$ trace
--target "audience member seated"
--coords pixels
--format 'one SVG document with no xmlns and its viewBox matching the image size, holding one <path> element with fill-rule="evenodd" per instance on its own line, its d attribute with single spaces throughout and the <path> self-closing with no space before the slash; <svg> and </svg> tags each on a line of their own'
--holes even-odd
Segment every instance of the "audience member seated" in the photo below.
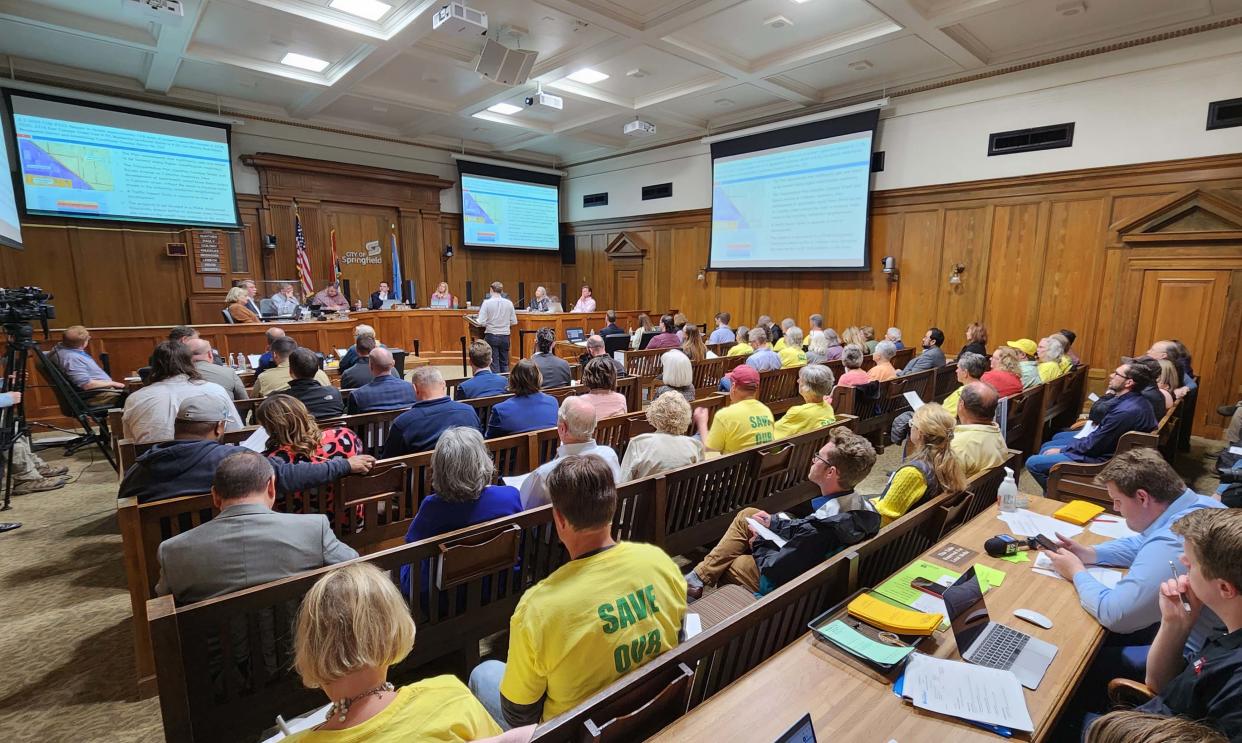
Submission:
<svg viewBox="0 0 1242 743">
<path fill-rule="evenodd" d="M 737 584 L 753 592 L 765 593 L 793 579 L 845 548 L 874 536 L 880 530 L 880 518 L 868 498 L 853 493 L 853 488 L 867 476 L 875 462 L 876 455 L 870 443 L 848 430 L 838 428 L 831 431 L 831 438 L 812 459 L 808 479 L 819 488 L 821 496 L 814 500 L 817 510 L 807 518 L 791 518 L 784 514 L 770 515 L 756 508 L 741 509 L 717 545 L 685 577 L 689 599 L 698 600 L 706 586 Z M 753 518 L 787 541 L 782 548 L 761 536 L 746 522 Z"/>
<path fill-rule="evenodd" d="M 62 336 L 62 341 L 56 346 L 51 355 L 70 383 L 74 385 L 82 396 L 87 405 L 98 407 L 112 407 L 124 398 L 125 383 L 116 382 L 103 370 L 86 349 L 90 339 L 89 331 L 82 325 L 74 325 L 65 329 Z"/>
<path fill-rule="evenodd" d="M 873 326 L 866 325 L 859 328 L 866 341 L 866 350 L 870 353 L 874 353 L 876 347 L 879 341 L 876 340 Z"/>
<path fill-rule="evenodd" d="M 801 328 L 794 326 L 788 329 L 783 339 L 786 345 L 778 354 L 782 368 L 790 368 L 805 365 L 807 361 L 807 355 L 803 348 L 803 332 Z"/>
<path fill-rule="evenodd" d="M 703 408 L 694 409 L 693 418 L 701 440 L 709 450 L 728 453 L 758 445 L 770 443 L 774 440 L 773 416 L 769 408 L 757 399 L 760 383 L 759 373 L 747 365 L 740 365 L 725 378 L 731 382 L 729 393 L 729 404 L 716 412 L 709 431 L 708 424 L 708 410 Z"/>
<path fill-rule="evenodd" d="M 1062 363 L 1063 355 L 1063 343 L 1052 335 L 1041 339 L 1038 344 L 1036 354 L 1038 361 L 1036 368 L 1041 382 L 1045 383 L 1062 376 L 1069 367 L 1069 363 L 1067 359 Z"/>
<path fill-rule="evenodd" d="M 640 313 L 637 318 L 637 327 L 631 337 L 630 348 L 635 350 L 639 349 L 643 337 L 645 333 L 649 333 L 657 329 L 652 324 L 649 316 L 644 313 Z"/>
<path fill-rule="evenodd" d="M 838 385 L 849 387 L 856 387 L 868 384 L 872 381 L 871 377 L 861 368 L 864 360 L 864 353 L 861 347 L 853 344 L 844 347 L 841 359 L 845 371 L 837 382 Z"/>
<path fill-rule="evenodd" d="M 1027 338 L 1021 338 L 1015 341 L 1008 341 L 1006 345 L 1016 350 L 1019 356 L 1019 368 L 1024 390 L 1041 383 L 1038 368 L 1038 362 L 1037 358 L 1038 348 L 1035 342 Z"/>
<path fill-rule="evenodd" d="M 967 342 L 958 353 L 958 357 L 966 353 L 973 353 L 981 355 L 986 359 L 989 355 L 986 349 L 988 336 L 986 327 L 982 324 L 977 322 L 972 322 L 967 326 L 965 335 Z"/>
<path fill-rule="evenodd" d="M 441 433 L 451 427 L 458 426 L 479 429 L 479 418 L 474 409 L 467 404 L 450 399 L 447 395 L 447 386 L 442 374 L 436 367 L 417 367 L 412 374 L 412 382 L 417 400 L 410 409 L 396 418 L 391 425 L 385 444 L 383 459 L 434 449 Z M 371 352 L 373 356 L 382 349 Z"/>
<path fill-rule="evenodd" d="M 1199 509 L 1224 509 L 1218 501 L 1190 490 L 1167 462 L 1153 449 L 1141 448 L 1119 454 L 1105 465 L 1095 480 L 1106 488 L 1116 510 L 1136 535 L 1089 546 L 1056 534 L 1059 550 L 1047 553 L 1056 571 L 1075 585 L 1083 609 L 1113 634 L 1123 635 L 1145 629 L 1161 619 L 1159 588 L 1169 576 L 1169 562 L 1176 559 L 1183 549 L 1175 523 Z M 1109 675 L 1142 678 L 1146 642 L 1127 649 L 1123 644 L 1107 643 L 1100 659 L 1117 670 Z M 1189 654 L 1197 653 L 1220 626 L 1220 619 L 1210 611 L 1198 613 L 1197 620 L 1189 623 L 1177 647 L 1185 646 Z M 1088 565 L 1105 565 L 1129 570 L 1112 589 L 1085 571 Z"/>
<path fill-rule="evenodd" d="M 825 333 L 820 330 L 815 330 L 810 332 L 806 341 L 806 358 L 808 364 L 825 364 L 828 360 L 828 353 L 829 345 Z"/>
<path fill-rule="evenodd" d="M 735 344 L 727 350 L 726 356 L 730 357 L 735 356 L 749 356 L 754 350 L 748 340 L 750 329 L 744 325 L 739 325 L 736 332 Z"/>
<path fill-rule="evenodd" d="M 1149 356 L 1142 356 L 1132 360 L 1133 364 L 1144 366 L 1153 382 L 1143 389 L 1140 394 L 1148 401 L 1152 408 L 1153 415 L 1158 422 L 1165 414 L 1169 405 L 1164 394 L 1158 385 L 1162 372 L 1161 362 Z M 1171 363 L 1164 359 L 1165 363 Z M 1169 398 L 1173 398 L 1170 393 Z"/>
<path fill-rule="evenodd" d="M 798 373 L 798 391 L 805 403 L 788 408 L 782 418 L 774 424 L 774 437 L 779 440 L 827 426 L 835 421 L 835 414 L 830 400 L 835 381 L 832 371 L 825 365 L 805 365 Z"/>
<path fill-rule="evenodd" d="M 507 393 L 508 379 L 491 371 L 492 355 L 491 347 L 483 340 L 476 340 L 468 347 L 468 357 L 472 372 L 472 376 L 456 385 L 454 399 L 462 400 L 499 395 Z"/>
<path fill-rule="evenodd" d="M 1046 489 L 1050 469 L 1058 462 L 1069 461 L 1094 463 L 1104 461 L 1112 456 L 1122 434 L 1131 431 L 1151 432 L 1158 426 L 1150 403 L 1140 393 L 1153 382 L 1146 367 L 1136 362 L 1119 366 L 1109 377 L 1108 391 L 1116 400 L 1108 405 L 1099 422 L 1085 438 L 1077 438 L 1079 431 L 1066 431 L 1056 434 L 1041 448 L 1040 453 L 1027 459 L 1025 467 L 1042 489 Z"/>
<path fill-rule="evenodd" d="M 616 372 L 610 357 L 594 357 L 582 367 L 581 382 L 590 391 L 582 397 L 594 407 L 598 420 L 628 413 L 626 396 L 616 391 Z"/>
<path fill-rule="evenodd" d="M 297 348 L 290 354 L 289 367 L 291 378 L 288 388 L 281 393 L 292 397 L 302 402 L 314 419 L 324 419 L 340 417 L 345 413 L 345 407 L 340 390 L 333 386 L 321 384 L 316 377 L 320 373 L 318 356 L 307 348 Z"/>
<path fill-rule="evenodd" d="M 258 313 L 252 311 L 248 305 L 250 301 L 250 296 L 246 288 L 239 286 L 233 286 L 226 295 L 226 310 L 234 323 L 243 324 L 260 323 L 261 319 Z"/>
<path fill-rule="evenodd" d="M 273 342 L 272 349 L 273 367 L 261 373 L 256 377 L 253 389 L 255 397 L 265 397 L 273 393 L 287 390 L 292 379 L 292 373 L 289 367 L 289 358 L 298 347 L 296 341 L 288 337 L 281 337 Z M 312 377 L 315 381 L 324 386 L 330 386 L 331 382 L 326 374 L 317 367 Z"/>
<path fill-rule="evenodd" d="M 1081 360 L 1077 354 L 1072 350 L 1072 344 L 1076 341 L 1077 335 L 1074 331 L 1063 328 L 1057 332 L 1065 339 L 1065 343 L 1064 347 L 1065 355 L 1071 364 L 1071 368 L 1076 367 L 1081 365 Z"/>
<path fill-rule="evenodd" d="M 14 437 L 11 451 L 12 465 L 9 470 L 12 481 L 12 496 L 60 489 L 69 481 L 64 476 L 69 472 L 67 467 L 50 465 L 35 454 L 31 448 L 29 436 L 25 435 L 18 435 Z M 16 406 L 22 399 L 22 391 L 0 393 L 0 409 Z M 4 457 L 0 455 L 0 469 L 5 465 Z"/>
<path fill-rule="evenodd" d="M 591 286 L 583 284 L 580 296 L 570 311 L 574 313 L 590 313 L 596 311 L 596 300 L 593 298 Z"/>
<path fill-rule="evenodd" d="M 885 340 L 892 342 L 897 350 L 903 350 L 905 347 L 902 341 L 902 333 L 900 329 L 895 327 L 891 327 L 886 330 Z"/>
<path fill-rule="evenodd" d="M 234 407 L 215 396 L 202 394 L 184 399 L 178 407 L 172 440 L 156 444 L 140 456 L 124 475 L 118 494 L 119 498 L 133 497 L 142 503 L 210 492 L 215 469 L 223 459 L 239 451 L 238 447 L 219 443 Z M 372 468 L 376 458 L 366 455 L 356 454 L 346 459 L 332 459 L 316 464 L 289 464 L 277 459 L 270 460 L 276 475 L 278 492 L 285 494 L 323 485 L 351 474 L 364 474 Z"/>
<path fill-rule="evenodd" d="M 167 340 L 176 342 L 188 345 L 193 340 L 201 338 L 199 332 L 191 326 L 185 325 L 176 325 L 171 328 L 167 336 Z M 209 343 L 209 349 L 211 356 L 209 360 L 213 364 L 219 366 L 224 366 L 224 360 L 211 348 Z M 152 363 L 149 359 L 148 366 Z M 139 371 L 140 377 L 143 372 Z"/>
<path fill-rule="evenodd" d="M 354 355 L 355 362 L 340 374 L 339 384 L 341 389 L 355 389 L 363 386 L 372 381 L 374 377 L 370 370 L 368 359 L 369 354 L 378 346 L 373 336 L 359 336 L 347 353 Z"/>
<path fill-rule="evenodd" d="M 272 352 L 272 345 L 276 340 L 286 337 L 285 331 L 279 327 L 269 327 L 265 332 L 267 347 L 264 353 L 260 355 L 259 362 L 254 371 L 257 376 L 268 369 L 275 367 L 275 363 Z"/>
<path fill-rule="evenodd" d="M 871 352 L 867 350 L 868 346 L 866 337 L 858 326 L 849 326 L 843 331 L 842 340 L 845 345 L 855 345 L 862 349 L 865 354 Z"/>
<path fill-rule="evenodd" d="M 909 436 L 909 444 L 914 453 L 902 463 L 889 481 L 884 493 L 874 502 L 876 509 L 882 517 L 885 526 L 942 492 L 961 492 L 967 484 L 962 467 L 950 447 L 956 420 L 939 404 L 929 401 L 917 410 L 912 418 Z"/>
<path fill-rule="evenodd" d="M 687 324 L 681 331 L 684 337 L 681 349 L 692 362 L 701 362 L 716 357 L 707 347 L 702 338 L 700 327 L 693 324 Z"/>
<path fill-rule="evenodd" d="M 696 396 L 696 390 L 693 384 L 693 367 L 690 360 L 681 350 L 673 349 L 661 355 L 661 364 L 662 370 L 660 378 L 661 383 L 655 390 L 656 397 L 671 390 L 684 397 L 687 402 L 693 402 Z"/>
<path fill-rule="evenodd" d="M 731 317 L 730 313 L 721 311 L 714 316 L 716 327 L 709 336 L 708 343 L 713 345 L 727 343 L 733 343 L 736 339 L 735 332 L 730 328 Z"/>
<path fill-rule="evenodd" d="M 706 455 L 702 442 L 696 438 L 686 435 L 692 419 L 691 406 L 682 395 L 674 391 L 667 391 L 657 396 L 646 408 L 645 418 L 656 431 L 637 435 L 629 440 L 621 466 L 620 482 L 627 482 L 703 461 Z"/>
<path fill-rule="evenodd" d="M 553 471 L 568 457 L 579 455 L 588 455 L 597 457 L 606 463 L 611 471 L 613 482 L 620 482 L 621 470 L 616 453 L 612 448 L 595 444 L 594 435 L 597 422 L 594 408 L 581 396 L 568 396 L 562 403 L 558 412 L 557 428 L 560 444 L 555 458 L 539 466 L 524 479 L 521 486 L 521 505 L 526 509 L 538 507 L 551 502 L 548 487 L 548 481 Z"/>
<path fill-rule="evenodd" d="M 556 399 L 540 391 L 540 371 L 531 360 L 524 359 L 515 364 L 508 380 L 508 390 L 514 396 L 492 406 L 487 423 L 485 437 L 491 439 L 530 431 L 556 427 L 558 406 Z"/>
<path fill-rule="evenodd" d="M 235 400 L 245 400 L 249 398 L 245 387 L 236 371 L 226 366 L 213 363 L 214 354 L 209 342 L 201 338 L 194 337 L 189 339 L 184 345 L 189 347 L 194 366 L 202 379 L 218 386 Z"/>
<path fill-rule="evenodd" d="M 278 316 L 292 317 L 297 313 L 300 303 L 294 292 L 294 286 L 290 283 L 282 283 L 277 292 L 270 299 Z"/>
<path fill-rule="evenodd" d="M 272 511 L 276 496 L 276 476 L 266 457 L 243 448 L 231 447 L 234 452 L 220 462 L 212 480 L 211 495 L 216 517 L 160 543 L 157 553 L 160 571 L 156 595 L 172 595 L 179 605 L 194 603 L 357 557 L 355 550 L 338 541 L 325 515 L 283 513 Z"/>
<path fill-rule="evenodd" d="M 390 291 L 389 283 L 382 281 L 378 284 L 378 289 L 369 296 L 368 309 L 373 310 L 378 310 L 383 308 L 384 303 L 390 299 L 394 299 Z"/>
<path fill-rule="evenodd" d="M 748 338 L 753 352 L 747 356 L 746 365 L 758 372 L 773 371 L 781 368 L 781 357 L 771 346 L 769 337 L 763 329 L 757 328 L 749 331 Z"/>
<path fill-rule="evenodd" d="M 673 317 L 670 315 L 663 315 L 660 319 L 660 328 L 661 332 L 652 338 L 648 344 L 646 349 L 677 349 L 681 347 L 681 340 L 678 336 L 676 330 Z"/>
<path fill-rule="evenodd" d="M 959 355 L 955 371 L 959 386 L 947 396 L 942 405 L 951 416 L 957 416 L 960 395 L 965 386 L 973 382 L 980 381 L 980 377 L 987 366 L 987 361 L 984 356 L 968 351 Z M 913 411 L 906 411 L 896 416 L 890 428 L 890 441 L 895 443 L 900 442 L 904 443 L 908 435 L 910 423 L 913 416 Z"/>
<path fill-rule="evenodd" d="M 896 353 L 896 347 L 886 341 L 877 344 L 872 355 L 874 365 L 866 373 L 869 380 L 880 382 L 888 381 L 896 378 L 898 373 L 891 362 Z"/>
<path fill-rule="evenodd" d="M 532 355 L 531 360 L 540 370 L 542 381 L 542 389 L 548 389 L 569 386 L 573 380 L 571 368 L 567 361 L 555 355 L 553 349 L 555 342 L 555 332 L 553 328 L 543 327 L 538 330 L 536 336 L 536 352 Z"/>
<path fill-rule="evenodd" d="M 365 363 L 362 356 L 357 349 L 357 341 L 368 336 L 374 343 L 376 347 L 385 347 L 376 340 L 376 332 L 372 326 L 365 324 L 359 324 L 354 329 L 354 336 L 355 342 L 338 361 L 338 371 L 342 374 L 355 365 Z"/>
<path fill-rule="evenodd" d="M 380 346 L 371 350 L 367 357 L 368 369 L 373 379 L 365 385 L 352 391 L 347 409 L 352 413 L 361 413 L 385 410 L 395 410 L 404 409 L 414 405 L 418 398 L 412 385 L 393 374 L 394 360 L 390 351 Z"/>
<path fill-rule="evenodd" d="M 240 430 L 243 426 L 230 397 L 220 386 L 204 381 L 193 364 L 190 348 L 182 344 L 166 341 L 157 346 L 149 383 L 128 397 L 125 403 L 122 421 L 123 437 L 135 443 L 145 443 L 172 440 L 174 423 L 180 403 L 188 397 L 203 395 L 215 396 L 228 406 L 230 414 L 226 424 L 226 431 Z"/>
<path fill-rule="evenodd" d="M 797 324 L 793 317 L 787 317 L 782 320 L 780 324 L 780 332 L 772 342 L 772 349 L 779 354 L 786 346 L 787 342 L 784 335 Z"/>
<path fill-rule="evenodd" d="M 688 322 L 688 318 L 683 312 L 677 312 L 673 317 L 673 324 L 679 340 L 679 343 L 684 342 L 685 336 L 683 331 Z"/>
<path fill-rule="evenodd" d="M 999 396 L 995 389 L 980 381 L 966 383 L 959 391 L 961 396 L 955 410 L 959 421 L 954 429 L 951 444 L 952 451 L 961 466 L 963 478 L 969 479 L 987 470 L 1002 465 L 1008 457 L 1008 447 L 998 425 L 994 421 Z"/>
<path fill-rule="evenodd" d="M 334 283 L 328 285 L 314 296 L 310 303 L 320 305 L 322 311 L 328 313 L 340 311 L 348 311 L 350 308 L 348 300 L 339 290 L 336 284 Z"/>
<path fill-rule="evenodd" d="M 898 374 L 898 376 L 910 374 L 928 369 L 938 368 L 945 365 L 946 361 L 942 348 L 945 338 L 943 332 L 939 328 L 933 327 L 927 330 L 922 340 L 922 350 L 920 354 L 912 358 Z"/>
<path fill-rule="evenodd" d="M 1179 717 L 1171 717 L 1125 709 L 1119 709 L 1095 719 L 1083 739 L 1085 743 L 1133 743 L 1138 740 L 1144 743 L 1229 743 L 1228 738 L 1219 732 L 1200 723 Z"/>
<path fill-rule="evenodd" d="M 523 510 L 519 492 L 515 487 L 495 484 L 495 467 L 480 432 L 476 428 L 455 427 L 444 430 L 435 446 L 432 462 L 432 480 L 433 492 L 421 501 L 405 537 L 406 543 L 422 540 L 469 526 L 518 513 Z M 410 565 L 401 567 L 402 594 L 409 595 L 411 587 Z M 429 581 L 428 563 L 423 563 L 421 581 L 425 591 Z"/>
<path fill-rule="evenodd" d="M 1242 513 L 1235 509 L 1195 510 L 1172 524 L 1172 533 L 1183 538 L 1182 560 L 1186 573 L 1163 582 L 1159 594 L 1160 627 L 1149 653 L 1145 682 L 1158 695 L 1137 709 L 1141 712 L 1189 718 L 1208 724 L 1233 740 L 1242 739 Z M 1211 612 L 1224 621 L 1224 631 L 1208 639 L 1200 649 L 1192 649 L 1188 656 L 1183 653 L 1192 646 L 1203 615 Z M 1183 609 L 1182 601 L 1189 601 L 1190 611 Z"/>
<path fill-rule="evenodd" d="M 597 456 L 573 456 L 561 461 L 548 480 L 554 526 L 571 560 L 523 594 L 511 618 L 507 662 L 487 661 L 475 668 L 470 677 L 470 688 L 501 725 L 516 726 L 551 720 L 662 653 L 677 646 L 686 606 L 686 585 L 675 563 L 656 545 L 613 541 L 611 534 L 617 499 L 612 469 Z"/>
<path fill-rule="evenodd" d="M 580 363 L 584 364 L 592 358 L 604 358 L 608 359 L 614 369 L 615 374 L 618 379 L 627 375 L 624 364 L 618 361 L 612 356 L 607 354 L 604 338 L 600 334 L 595 334 L 588 337 L 586 345 L 586 352 L 580 358 Z"/>
<path fill-rule="evenodd" d="M 808 328 L 806 331 L 806 336 L 809 340 L 810 335 L 816 332 L 824 332 L 824 327 L 823 323 L 824 321 L 823 314 L 815 313 L 809 316 L 808 321 Z"/>
<path fill-rule="evenodd" d="M 294 643 L 295 653 L 294 666 L 306 687 L 321 689 L 333 704 L 325 722 L 285 739 L 291 743 L 327 743 L 335 741 L 473 741 L 502 734 L 500 727 L 459 679 L 449 674 L 423 679 L 397 689 L 387 681 L 389 667 L 403 661 L 413 648 L 416 626 L 400 593 L 385 573 L 368 563 L 356 563 L 328 572 L 311 587 L 298 610 Z"/>
<path fill-rule="evenodd" d="M 437 286 L 436 290 L 429 296 L 428 307 L 435 309 L 448 309 L 458 307 L 458 300 L 450 291 L 447 282 L 442 281 Z"/>
<path fill-rule="evenodd" d="M 1160 373 L 1158 377 L 1156 386 L 1164 401 L 1166 411 L 1173 406 L 1175 399 L 1172 392 L 1179 387 L 1179 372 L 1176 366 L 1166 358 L 1156 361 L 1160 368 Z"/>
<path fill-rule="evenodd" d="M 320 463 L 333 459 L 345 459 L 365 453 L 363 445 L 357 434 L 344 425 L 321 429 L 305 405 L 285 392 L 267 398 L 256 408 L 255 419 L 268 435 L 263 454 L 271 459 L 288 464 L 303 463 Z M 335 513 L 344 522 L 344 514 L 336 512 L 334 505 L 335 488 L 330 484 L 323 491 L 324 509 L 330 516 Z M 290 492 L 290 499 L 296 505 L 290 510 L 301 511 L 302 492 Z"/>
<path fill-rule="evenodd" d="M 623 335 L 628 334 L 626 330 L 617 325 L 617 314 L 615 310 L 610 309 L 606 311 L 605 316 L 607 323 L 598 333 L 601 338 L 609 335 Z"/>
<path fill-rule="evenodd" d="M 781 337 L 782 332 L 779 326 L 774 323 L 769 315 L 760 315 L 757 319 L 754 327 L 763 329 L 768 334 L 769 342 L 773 342 Z"/>
<path fill-rule="evenodd" d="M 1182 386 L 1173 391 L 1175 399 L 1181 399 L 1190 391 L 1196 389 L 1198 385 L 1194 378 L 1193 370 L 1190 366 L 1188 354 L 1183 351 L 1184 347 L 1179 341 L 1161 340 L 1153 343 L 1145 355 L 1157 360 L 1166 359 L 1173 362 L 1179 368 Z"/>
<path fill-rule="evenodd" d="M 1024 388 L 1021 369 L 1019 364 L 1020 360 L 1019 351 L 1011 346 L 1005 345 L 996 347 L 991 357 L 991 368 L 982 375 L 981 381 L 992 386 L 1002 398 L 1019 394 Z"/>
</svg>

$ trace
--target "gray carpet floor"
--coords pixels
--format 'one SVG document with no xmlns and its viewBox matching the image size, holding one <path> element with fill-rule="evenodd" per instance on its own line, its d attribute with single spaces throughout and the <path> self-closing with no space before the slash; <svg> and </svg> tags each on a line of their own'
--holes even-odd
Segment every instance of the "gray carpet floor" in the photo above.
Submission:
<svg viewBox="0 0 1242 743">
<path fill-rule="evenodd" d="M 0 521 L 20 521 L 23 527 L 0 535 L 0 692 L 0 730 L 6 743 L 33 741 L 159 741 L 163 736 L 157 699 L 137 700 L 130 609 L 121 559 L 121 543 L 115 516 L 116 475 L 98 453 L 87 450 L 66 459 L 55 448 L 42 453 L 43 458 L 68 465 L 74 482 L 60 490 L 16 497 L 10 510 L 0 513 Z M 1178 469 L 1199 492 L 1212 492 L 1217 482 L 1203 454 L 1220 449 L 1220 443 L 1195 439 L 1192 452 L 1179 458 Z M 891 446 L 880 458 L 873 473 L 858 490 L 865 493 L 879 493 L 899 459 L 899 449 Z M 1038 492 L 1025 473 L 1019 487 L 1026 492 Z"/>
</svg>

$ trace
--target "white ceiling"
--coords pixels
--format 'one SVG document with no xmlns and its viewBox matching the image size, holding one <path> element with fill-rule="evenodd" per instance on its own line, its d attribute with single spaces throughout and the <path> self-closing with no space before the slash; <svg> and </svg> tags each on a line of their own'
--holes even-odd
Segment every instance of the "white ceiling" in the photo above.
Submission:
<svg viewBox="0 0 1242 743">
<path fill-rule="evenodd" d="M 328 7 L 330 0 L 182 0 L 185 12 L 180 22 L 153 22 L 130 0 L 0 0 L 0 53 L 19 77 L 184 103 L 442 146 L 568 164 L 691 137 L 759 118 L 796 112 L 904 85 L 954 78 L 1126 39 L 1242 15 L 1242 0 L 701 0 L 468 0 L 468 5 L 488 13 L 491 38 L 540 53 L 529 85 L 511 88 L 491 82 L 473 71 L 483 37 L 432 32 L 431 15 L 447 0 L 383 0 L 392 7 L 375 23 Z M 529 107 L 507 116 L 485 110 L 501 101 L 519 105 L 539 84 L 565 99 L 563 111 Z M 328 61 L 322 73 L 301 70 L 279 63 L 288 51 Z M 620 128 L 636 116 L 658 125 L 655 137 L 625 138 Z M 588 65 L 610 77 L 591 85 L 568 81 L 568 75 Z M 791 25 L 775 29 L 764 23 L 780 15 Z"/>
</svg>

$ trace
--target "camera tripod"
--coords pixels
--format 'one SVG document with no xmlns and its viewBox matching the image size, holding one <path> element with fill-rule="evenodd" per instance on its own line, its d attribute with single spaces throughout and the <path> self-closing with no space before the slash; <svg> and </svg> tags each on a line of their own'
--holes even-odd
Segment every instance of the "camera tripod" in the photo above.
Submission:
<svg viewBox="0 0 1242 743">
<path fill-rule="evenodd" d="M 6 322 L 3 326 L 7 339 L 3 363 L 3 377 L 0 381 L 0 392 L 17 392 L 22 394 L 23 400 L 14 405 L 0 408 L 0 454 L 4 461 L 4 479 L 3 500 L 0 511 L 9 511 L 13 484 L 13 448 L 18 439 L 29 435 L 29 425 L 25 417 L 24 402 L 27 373 L 27 360 L 31 348 L 42 357 L 42 352 L 34 341 L 32 326 L 27 322 Z M 41 360 L 46 363 L 46 356 Z"/>
</svg>

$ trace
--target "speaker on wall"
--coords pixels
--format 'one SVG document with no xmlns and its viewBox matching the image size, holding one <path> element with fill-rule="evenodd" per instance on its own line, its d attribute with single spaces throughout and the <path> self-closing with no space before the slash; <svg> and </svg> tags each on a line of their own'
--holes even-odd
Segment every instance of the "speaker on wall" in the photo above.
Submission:
<svg viewBox="0 0 1242 743">
<path fill-rule="evenodd" d="M 562 265 L 572 265 L 576 264 L 576 241 L 573 235 L 565 234 L 560 237 L 560 255 Z"/>
<path fill-rule="evenodd" d="M 519 309 L 524 307 L 526 302 L 525 282 L 519 281 L 517 285 L 518 293 L 518 297 L 517 306 Z"/>
<path fill-rule="evenodd" d="M 417 304 L 416 300 L 415 285 L 414 281 L 410 279 L 407 279 L 402 282 L 402 293 L 403 299 L 413 307 Z"/>
<path fill-rule="evenodd" d="M 472 281 L 466 281 L 465 288 L 466 299 L 467 305 L 473 305 Z"/>
</svg>

